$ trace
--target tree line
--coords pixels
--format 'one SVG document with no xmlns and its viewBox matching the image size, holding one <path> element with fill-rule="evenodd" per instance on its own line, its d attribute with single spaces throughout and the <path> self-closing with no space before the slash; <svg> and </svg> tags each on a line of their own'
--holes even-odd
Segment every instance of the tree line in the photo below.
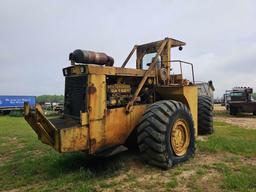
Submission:
<svg viewBox="0 0 256 192">
<path fill-rule="evenodd" d="M 256 99 L 256 93 L 253 93 L 252 96 L 254 99 L 255 101 Z"/>
<path fill-rule="evenodd" d="M 62 95 L 39 95 L 41 96 L 37 96 L 36 99 L 37 103 L 42 103 L 49 102 L 53 103 L 51 102 L 63 103 L 64 101 L 64 96 Z"/>
<path fill-rule="evenodd" d="M 64 101 L 64 95 L 39 95 L 41 96 L 37 96 L 36 99 L 38 103 L 52 102 L 63 103 Z M 254 99 L 255 101 L 256 99 L 256 93 L 253 93 L 252 95 Z"/>
</svg>

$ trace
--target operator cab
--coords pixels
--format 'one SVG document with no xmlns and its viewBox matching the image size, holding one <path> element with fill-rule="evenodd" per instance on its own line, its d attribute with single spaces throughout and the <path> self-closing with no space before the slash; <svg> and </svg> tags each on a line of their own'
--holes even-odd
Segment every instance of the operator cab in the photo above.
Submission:
<svg viewBox="0 0 256 192">
<path fill-rule="evenodd" d="M 194 79 L 193 64 L 186 62 L 178 60 L 171 60 L 171 48 L 175 48 L 178 47 L 180 51 L 184 48 L 181 48 L 186 45 L 185 42 L 170 38 L 166 38 L 163 40 L 154 42 L 140 45 L 135 45 L 123 64 L 122 67 L 123 69 L 135 51 L 136 51 L 136 69 L 148 70 L 155 60 L 155 71 L 158 77 L 157 80 L 157 85 L 161 85 L 168 86 L 170 85 L 175 86 L 194 84 Z M 192 83 L 183 78 L 183 74 L 182 67 L 185 63 L 185 65 L 190 65 L 192 70 Z M 171 66 L 175 64 L 179 64 L 180 69 L 180 73 L 171 75 Z"/>
</svg>

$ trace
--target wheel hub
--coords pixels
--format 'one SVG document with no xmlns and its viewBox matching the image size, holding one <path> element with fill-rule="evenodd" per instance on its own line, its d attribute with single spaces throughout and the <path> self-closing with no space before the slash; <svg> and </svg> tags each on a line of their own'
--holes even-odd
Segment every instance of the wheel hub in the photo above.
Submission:
<svg viewBox="0 0 256 192">
<path fill-rule="evenodd" d="M 171 138 L 170 138 L 173 151 L 174 151 L 175 155 L 179 156 L 183 156 L 187 151 L 188 145 L 189 147 L 190 139 L 190 135 L 189 128 L 185 120 L 181 119 L 178 119 L 174 124 L 172 129 Z"/>
</svg>

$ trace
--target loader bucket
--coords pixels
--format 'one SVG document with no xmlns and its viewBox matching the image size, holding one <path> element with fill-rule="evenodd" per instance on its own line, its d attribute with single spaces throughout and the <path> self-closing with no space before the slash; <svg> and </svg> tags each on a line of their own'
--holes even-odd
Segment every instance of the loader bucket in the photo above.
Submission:
<svg viewBox="0 0 256 192">
<path fill-rule="evenodd" d="M 80 151 L 88 149 L 87 135 L 88 128 L 85 126 L 81 126 L 80 122 L 72 119 L 57 118 L 48 120 L 45 116 L 42 108 L 40 104 L 36 104 L 35 109 L 32 111 L 28 103 L 24 103 L 24 117 L 25 119 L 33 129 L 36 133 L 38 135 L 38 139 L 42 141 L 42 143 L 49 145 L 56 149 L 57 151 L 62 152 Z"/>
</svg>

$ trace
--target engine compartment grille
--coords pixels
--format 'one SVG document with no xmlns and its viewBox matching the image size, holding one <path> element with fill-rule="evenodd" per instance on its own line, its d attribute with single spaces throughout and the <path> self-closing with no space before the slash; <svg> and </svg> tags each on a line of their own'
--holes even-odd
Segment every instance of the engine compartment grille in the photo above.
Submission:
<svg viewBox="0 0 256 192">
<path fill-rule="evenodd" d="M 67 76 L 65 79 L 65 95 L 64 110 L 64 114 L 72 116 L 76 118 L 80 118 L 80 111 L 85 112 L 87 111 L 86 95 L 87 91 L 88 77 L 86 76 Z"/>
</svg>

